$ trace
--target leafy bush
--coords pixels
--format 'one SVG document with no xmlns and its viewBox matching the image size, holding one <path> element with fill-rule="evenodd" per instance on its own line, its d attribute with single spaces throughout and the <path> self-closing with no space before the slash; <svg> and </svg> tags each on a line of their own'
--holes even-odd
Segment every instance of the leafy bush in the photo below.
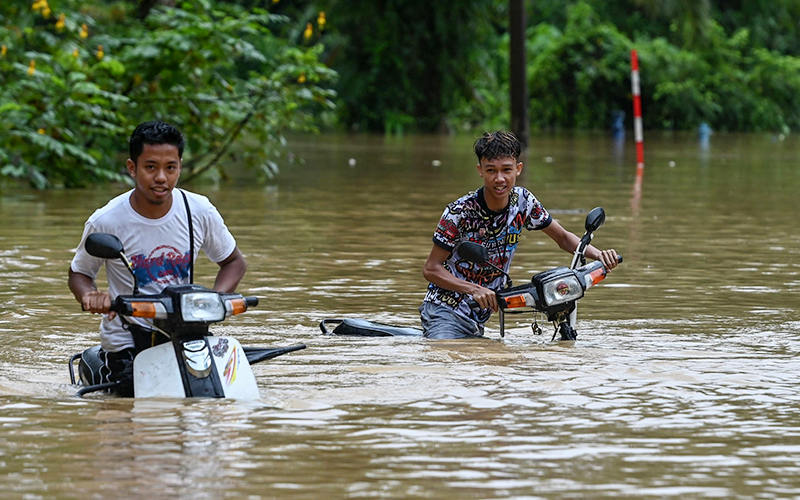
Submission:
<svg viewBox="0 0 800 500">
<path fill-rule="evenodd" d="M 718 130 L 763 131 L 786 131 L 800 128 L 800 58 L 752 47 L 747 29 L 741 29 L 730 36 L 711 19 L 706 29 L 706 45 L 701 48 L 682 48 L 663 38 L 630 40 L 609 22 L 601 20 L 587 2 L 578 2 L 568 10 L 566 26 L 563 32 L 548 24 L 540 24 L 528 30 L 529 87 L 531 95 L 531 124 L 540 127 L 588 128 L 607 128 L 614 110 L 630 111 L 630 49 L 635 47 L 639 55 L 644 126 L 648 128 L 693 129 L 703 122 Z"/>
<path fill-rule="evenodd" d="M 127 4 L 62 0 L 55 12 L 45 0 L 28 3 L 0 3 L 0 175 L 26 179 L 39 188 L 62 185 L 77 186 L 108 179 L 125 180 L 118 155 L 126 150 L 127 135 L 138 122 L 159 118 L 181 127 L 189 144 L 184 169 L 184 179 L 210 170 L 224 176 L 223 163 L 236 151 L 237 160 L 271 176 L 278 167 L 274 160 L 285 143 L 281 134 L 288 130 L 314 130 L 324 114 L 333 109 L 334 92 L 327 88 L 336 74 L 318 61 L 322 47 L 301 47 L 273 35 L 270 27 L 287 20 L 263 10 L 203 0 L 182 3 L 179 7 L 153 9 L 142 21 L 134 16 Z"/>
<path fill-rule="evenodd" d="M 540 25 L 528 30 L 528 79 L 531 98 L 531 122 L 534 127 L 601 128 L 608 125 L 613 111 L 630 109 L 630 55 L 631 41 L 617 31 L 612 24 L 599 23 L 588 4 L 579 3 L 570 10 L 565 31 L 562 33 L 552 26 Z"/>
<path fill-rule="evenodd" d="M 326 60 L 341 75 L 337 88 L 340 96 L 339 119 L 346 126 L 353 129 L 398 132 L 405 130 L 426 131 L 440 131 L 452 128 L 447 114 L 456 109 L 464 112 L 457 120 L 471 120 L 474 114 L 464 106 L 465 101 L 492 106 L 494 114 L 500 112 L 492 95 L 482 92 L 482 81 L 476 86 L 471 83 L 481 78 L 481 73 L 492 74 L 489 85 L 494 85 L 496 63 L 503 64 L 508 55 L 493 51 L 498 42 L 493 21 L 495 0 L 444 0 L 422 4 L 417 0 L 351 0 L 345 1 L 322 0 L 291 3 L 314 5 L 307 12 L 325 11 L 329 20 L 322 35 L 327 48 Z"/>
</svg>

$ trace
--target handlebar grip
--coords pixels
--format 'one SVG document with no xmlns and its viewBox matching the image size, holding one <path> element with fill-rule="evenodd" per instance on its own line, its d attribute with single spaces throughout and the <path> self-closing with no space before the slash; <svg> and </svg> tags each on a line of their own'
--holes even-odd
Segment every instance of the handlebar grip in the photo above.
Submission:
<svg viewBox="0 0 800 500">
<path fill-rule="evenodd" d="M 618 263 L 622 263 L 623 261 L 623 257 L 621 255 L 617 255 L 617 261 Z"/>
<path fill-rule="evenodd" d="M 118 310 L 116 307 L 116 302 L 112 302 L 110 307 L 109 308 L 109 312 L 118 312 Z M 81 311 L 88 311 L 83 304 L 82 302 L 81 305 Z"/>
<path fill-rule="evenodd" d="M 259 302 L 259 298 L 256 296 L 247 296 L 249 297 L 244 297 L 245 303 L 248 308 L 251 307 L 257 306 Z"/>
<path fill-rule="evenodd" d="M 473 299 L 469 299 L 467 303 L 468 307 L 472 310 L 473 310 L 477 311 L 481 309 L 480 305 Z"/>
</svg>

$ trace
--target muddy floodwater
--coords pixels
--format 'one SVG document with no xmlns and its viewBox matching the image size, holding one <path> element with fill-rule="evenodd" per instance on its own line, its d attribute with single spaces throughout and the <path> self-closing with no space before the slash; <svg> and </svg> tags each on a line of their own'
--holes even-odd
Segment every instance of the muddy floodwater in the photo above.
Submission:
<svg viewBox="0 0 800 500">
<path fill-rule="evenodd" d="M 187 186 L 208 196 L 220 210 L 250 264 L 239 291 L 262 299 L 258 307 L 217 327 L 216 333 L 235 336 L 245 345 L 284 346 L 303 342 L 308 348 L 254 367 L 262 398 L 249 403 L 226 400 L 122 400 L 99 395 L 78 399 L 68 377 L 67 359 L 97 342 L 98 318 L 82 312 L 67 289 L 66 272 L 87 216 L 123 188 L 111 187 L 43 192 L 3 189 L 0 202 L 0 498 L 41 499 L 87 498 L 288 499 L 354 498 L 525 499 L 604 498 L 800 498 L 800 157 L 800 137 L 716 134 L 701 142 L 695 135 L 647 134 L 645 175 L 637 180 L 632 136 L 620 141 L 604 135 L 542 135 L 533 137 L 520 183 L 530 189 L 565 227 L 581 234 L 586 211 L 602 205 L 608 216 L 593 243 L 622 253 L 625 262 L 580 302 L 576 343 L 551 342 L 552 328 L 534 336 L 527 316 L 511 316 L 503 340 L 495 317 L 488 323 L 486 340 L 437 341 L 403 338 L 347 338 L 322 335 L 317 325 L 323 318 L 356 317 L 415 327 L 426 284 L 421 272 L 443 206 L 480 185 L 469 136 L 406 136 L 398 138 L 334 135 L 293 137 L 290 148 L 304 162 L 286 166 L 267 184 L 256 182 L 252 173 L 232 171 L 229 183 Z M 511 272 L 516 285 L 545 269 L 569 263 L 569 257 L 541 232 L 524 232 Z M 211 286 L 216 267 L 203 256 L 198 259 L 198 281 Z"/>
</svg>

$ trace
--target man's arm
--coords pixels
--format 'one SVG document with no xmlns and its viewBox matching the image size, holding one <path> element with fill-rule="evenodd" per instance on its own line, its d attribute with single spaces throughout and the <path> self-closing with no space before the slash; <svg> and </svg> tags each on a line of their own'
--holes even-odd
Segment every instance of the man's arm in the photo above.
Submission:
<svg viewBox="0 0 800 500">
<path fill-rule="evenodd" d="M 559 247 L 569 253 L 574 253 L 580 241 L 579 237 L 563 228 L 557 221 L 553 220 L 549 226 L 541 230 L 557 243 Z M 609 272 L 617 266 L 617 252 L 613 249 L 605 250 L 601 251 L 590 244 L 585 251 L 585 256 L 591 259 L 600 260 Z"/>
<path fill-rule="evenodd" d="M 443 264 L 450 255 L 449 251 L 434 244 L 432 249 L 426 261 L 423 271 L 423 276 L 430 282 L 444 289 L 471 295 L 474 300 L 483 308 L 490 308 L 497 313 L 498 307 L 495 292 L 489 289 L 473 283 L 457 278 L 444 268 Z"/>
<path fill-rule="evenodd" d="M 109 319 L 113 319 L 117 315 L 113 312 L 109 312 L 111 301 L 108 292 L 98 291 L 94 279 L 86 275 L 74 272 L 70 267 L 69 271 L 68 286 L 71 291 L 84 310 L 97 314 L 102 314 L 109 313 Z"/>
<path fill-rule="evenodd" d="M 240 281 L 244 275 L 247 267 L 246 261 L 243 255 L 240 251 L 237 246 L 229 256 L 218 264 L 220 268 L 217 274 L 214 285 L 214 290 L 225 293 L 231 293 L 235 291 Z"/>
</svg>

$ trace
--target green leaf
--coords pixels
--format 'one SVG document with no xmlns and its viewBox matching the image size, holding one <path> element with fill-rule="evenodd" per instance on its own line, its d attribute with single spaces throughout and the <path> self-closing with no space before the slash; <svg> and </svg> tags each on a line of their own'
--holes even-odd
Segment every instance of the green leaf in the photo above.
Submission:
<svg viewBox="0 0 800 500">
<path fill-rule="evenodd" d="M 19 111 L 23 109 L 24 108 L 20 105 L 16 103 L 12 102 L 6 102 L 8 103 L 0 104 L 0 114 L 11 111 Z"/>
</svg>

